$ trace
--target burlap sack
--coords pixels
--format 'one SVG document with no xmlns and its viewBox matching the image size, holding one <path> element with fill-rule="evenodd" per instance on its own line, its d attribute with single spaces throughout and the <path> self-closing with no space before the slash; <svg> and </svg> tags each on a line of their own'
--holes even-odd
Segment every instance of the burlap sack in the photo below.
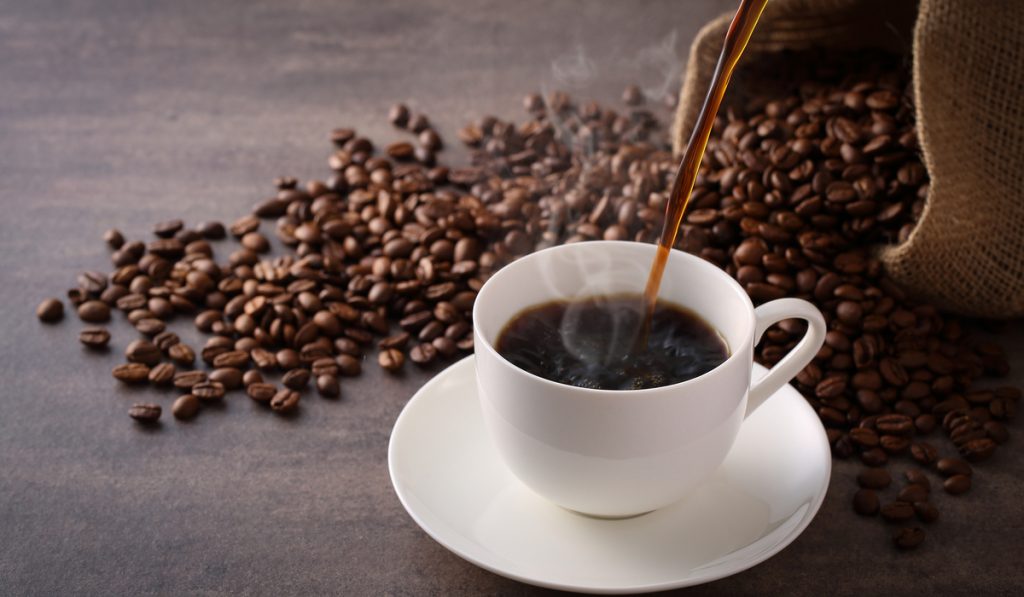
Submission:
<svg viewBox="0 0 1024 597">
<path fill-rule="evenodd" d="M 987 0 L 894 0 L 770 0 L 746 52 L 753 54 L 787 49 L 834 48 L 879 48 L 904 52 L 912 40 L 913 79 L 920 144 L 931 181 L 926 207 L 910 238 L 901 245 L 883 248 L 880 254 L 890 275 L 910 292 L 945 309 L 966 315 L 1007 318 L 1024 315 L 1024 18 L 1024 2 Z M 727 13 L 703 27 L 691 49 L 675 124 L 675 148 L 682 152 L 702 103 L 732 15 Z"/>
</svg>

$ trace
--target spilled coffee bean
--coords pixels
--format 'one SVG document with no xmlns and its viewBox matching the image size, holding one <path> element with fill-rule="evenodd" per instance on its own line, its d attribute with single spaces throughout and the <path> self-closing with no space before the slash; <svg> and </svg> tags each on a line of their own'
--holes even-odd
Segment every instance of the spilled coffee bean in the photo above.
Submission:
<svg viewBox="0 0 1024 597">
<path fill-rule="evenodd" d="M 159 405 L 148 403 L 135 403 L 129 410 L 129 416 L 139 422 L 146 424 L 152 424 L 158 421 L 162 413 L 162 409 Z"/>
<path fill-rule="evenodd" d="M 191 394 L 186 394 L 181 396 L 176 399 L 172 406 L 172 413 L 176 419 L 186 420 L 194 418 L 199 413 L 200 405 L 198 398 Z"/>
<path fill-rule="evenodd" d="M 63 304 L 57 299 L 53 298 L 49 298 L 40 303 L 36 310 L 36 314 L 39 319 L 44 322 L 51 323 L 62 320 L 64 312 Z"/>
<path fill-rule="evenodd" d="M 190 391 L 193 387 L 207 381 L 208 375 L 202 371 L 182 371 L 175 374 L 173 380 L 173 386 L 180 390 L 186 390 Z"/>
<path fill-rule="evenodd" d="M 148 379 L 150 383 L 156 386 L 166 386 L 171 385 L 174 381 L 177 373 L 176 368 L 173 364 L 167 363 L 159 363 L 151 369 L 148 375 Z"/>
<path fill-rule="evenodd" d="M 125 383 L 132 384 L 144 383 L 148 378 L 150 372 L 150 368 L 144 364 L 140 363 L 126 363 L 115 367 L 112 372 L 113 376 L 118 380 Z"/>
<path fill-rule="evenodd" d="M 225 395 L 225 388 L 220 382 L 207 380 L 196 384 L 191 389 L 191 394 L 201 401 L 207 402 L 221 400 Z"/>
<path fill-rule="evenodd" d="M 255 382 L 250 384 L 246 388 L 246 394 L 252 399 L 257 402 L 264 403 L 270 403 L 278 391 L 274 385 L 261 382 Z"/>
<path fill-rule="evenodd" d="M 270 406 L 273 411 L 280 414 L 284 414 L 293 411 L 298 405 L 300 398 L 299 393 L 293 390 L 285 388 L 276 392 L 270 401 Z"/>
<path fill-rule="evenodd" d="M 912 549 L 917 547 L 925 540 L 925 533 L 923 529 L 919 527 L 904 527 L 893 532 L 893 541 L 895 545 L 901 549 Z"/>
<path fill-rule="evenodd" d="M 80 342 L 87 347 L 93 349 L 101 349 L 106 347 L 110 340 L 111 336 L 109 332 L 103 328 L 86 328 L 80 332 L 79 337 Z"/>
</svg>

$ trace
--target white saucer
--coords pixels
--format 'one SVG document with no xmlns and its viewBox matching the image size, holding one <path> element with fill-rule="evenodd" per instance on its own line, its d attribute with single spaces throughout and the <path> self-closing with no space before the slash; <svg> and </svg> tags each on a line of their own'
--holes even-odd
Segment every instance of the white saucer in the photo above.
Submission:
<svg viewBox="0 0 1024 597">
<path fill-rule="evenodd" d="M 537 496 L 506 469 L 486 435 L 476 394 L 474 361 L 471 355 L 440 373 L 417 392 L 397 419 L 389 445 L 389 470 L 396 492 L 409 514 L 432 538 L 462 558 L 502 576 L 548 588 L 599 593 L 630 593 L 663 590 L 708 582 L 750 568 L 782 550 L 807 527 L 824 499 L 831 470 L 830 448 L 818 417 L 794 388 L 786 386 L 745 422 L 731 451 L 714 477 L 684 500 L 661 510 L 626 520 L 599 520 L 565 510 Z M 766 370 L 755 364 L 754 378 Z"/>
</svg>

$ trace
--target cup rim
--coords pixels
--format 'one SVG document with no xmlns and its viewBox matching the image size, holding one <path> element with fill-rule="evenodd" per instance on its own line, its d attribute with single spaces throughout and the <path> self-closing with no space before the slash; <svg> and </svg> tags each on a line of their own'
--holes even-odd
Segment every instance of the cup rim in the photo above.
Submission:
<svg viewBox="0 0 1024 597">
<path fill-rule="evenodd" d="M 635 396 L 651 395 L 677 389 L 682 390 L 701 381 L 722 369 L 740 356 L 747 353 L 747 345 L 754 343 L 753 334 L 756 328 L 756 320 L 752 301 L 737 281 L 715 265 L 699 257 L 674 248 L 670 249 L 670 256 L 677 255 L 714 276 L 718 276 L 748 307 L 745 314 L 747 326 L 751 333 L 746 335 L 738 347 L 730 347 L 730 355 L 714 368 L 696 377 L 669 385 L 635 390 L 618 390 L 581 387 L 562 383 L 547 379 L 520 368 L 509 361 L 495 349 L 492 343 L 479 329 L 481 298 L 492 282 L 506 270 L 532 259 L 542 259 L 544 255 L 565 250 L 577 250 L 580 246 L 609 245 L 628 245 L 651 251 L 652 259 L 658 245 L 633 241 L 594 240 L 553 246 L 526 255 L 506 265 L 494 273 L 484 284 L 478 292 L 472 311 L 474 335 L 477 341 L 474 350 L 484 349 L 504 365 L 542 384 L 604 397 L 620 394 Z M 704 318 L 703 314 L 698 313 L 689 306 L 677 303 Z M 525 305 L 520 308 L 525 309 L 532 305 Z"/>
</svg>

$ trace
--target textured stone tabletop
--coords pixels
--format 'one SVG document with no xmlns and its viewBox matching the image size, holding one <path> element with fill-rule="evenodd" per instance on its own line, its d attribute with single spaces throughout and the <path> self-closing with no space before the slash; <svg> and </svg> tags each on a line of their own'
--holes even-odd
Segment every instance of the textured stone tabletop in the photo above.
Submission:
<svg viewBox="0 0 1024 597">
<path fill-rule="evenodd" d="M 239 392 L 189 425 L 166 416 L 160 429 L 141 431 L 125 414 L 132 399 L 157 398 L 153 390 L 120 388 L 108 373 L 134 333 L 121 318 L 112 325 L 113 349 L 109 355 L 86 354 L 75 338 L 82 325 L 73 316 L 54 326 L 41 325 L 32 314 L 39 299 L 64 293 L 80 270 L 109 268 L 101 234 L 113 225 L 135 238 L 148 235 L 152 223 L 175 217 L 232 221 L 269 193 L 273 176 L 324 177 L 330 128 L 350 125 L 382 143 L 400 137 L 386 122 L 387 106 L 400 99 L 427 113 L 450 140 L 459 124 L 487 113 L 519 118 L 521 97 L 528 91 L 566 87 L 603 101 L 616 101 L 627 82 L 658 87 L 674 74 L 700 24 L 735 4 L 730 1 L 311 2 L 168 2 L 10 0 L 0 3 L 0 430 L 0 595 L 266 594 L 517 595 L 544 592 L 475 568 L 431 540 L 404 512 L 387 479 L 386 452 L 391 427 L 405 402 L 436 370 L 387 377 L 374 365 L 358 380 L 345 380 L 341 402 L 308 398 L 296 418 L 266 415 Z M 881 522 L 857 520 L 850 508 L 855 466 L 837 462 L 830 492 L 816 520 L 790 547 L 753 570 L 684 592 L 693 595 L 786 594 L 792 595 L 1009 593 L 1024 586 L 1021 550 L 1024 533 L 1024 438 L 1016 435 L 992 462 L 980 466 L 973 491 L 960 499 L 941 496 L 942 519 L 917 552 L 896 553 Z M 1011 349 L 1017 384 L 1024 378 L 1023 330 L 1017 324 L 999 335 Z"/>
</svg>

